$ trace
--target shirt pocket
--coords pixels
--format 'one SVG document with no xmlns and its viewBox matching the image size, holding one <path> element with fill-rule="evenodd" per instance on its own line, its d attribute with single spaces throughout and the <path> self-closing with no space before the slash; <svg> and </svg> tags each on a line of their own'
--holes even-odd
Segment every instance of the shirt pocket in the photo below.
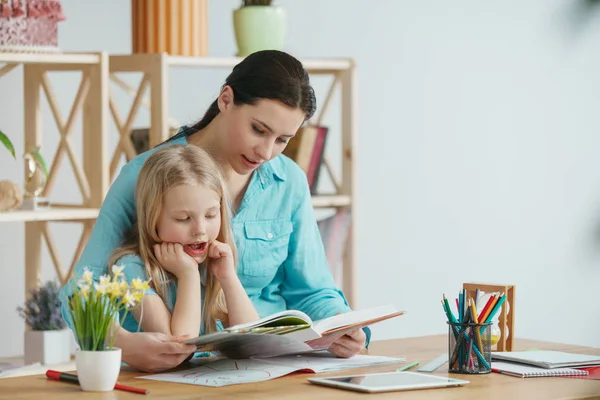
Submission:
<svg viewBox="0 0 600 400">
<path fill-rule="evenodd" d="M 290 237 L 293 230 L 293 226 L 291 221 L 283 219 L 275 219 L 277 220 L 247 221 L 244 224 L 245 249 L 242 260 L 242 273 L 253 276 L 272 278 L 287 258 Z"/>
</svg>

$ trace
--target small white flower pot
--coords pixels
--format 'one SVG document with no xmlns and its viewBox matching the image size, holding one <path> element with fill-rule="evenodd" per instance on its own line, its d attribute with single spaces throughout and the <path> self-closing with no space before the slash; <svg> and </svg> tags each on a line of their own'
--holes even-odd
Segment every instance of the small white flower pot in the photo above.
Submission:
<svg viewBox="0 0 600 400">
<path fill-rule="evenodd" d="M 100 351 L 87 351 L 77 350 L 75 354 L 76 366 L 80 387 L 85 391 L 109 391 L 113 390 L 118 378 L 120 370 L 122 352 L 120 348 L 114 348 L 110 350 Z"/>
<path fill-rule="evenodd" d="M 33 363 L 38 362 L 42 364 L 47 365 L 66 363 L 70 361 L 71 351 L 71 343 L 72 333 L 68 328 L 62 330 L 40 331 L 26 331 L 24 338 L 25 345 L 24 358 L 25 363 Z"/>
</svg>

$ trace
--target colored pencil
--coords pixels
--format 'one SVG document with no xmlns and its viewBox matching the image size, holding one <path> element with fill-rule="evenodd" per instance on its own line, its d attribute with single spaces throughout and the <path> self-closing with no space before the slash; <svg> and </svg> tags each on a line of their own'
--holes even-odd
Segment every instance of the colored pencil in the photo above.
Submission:
<svg viewBox="0 0 600 400">
<path fill-rule="evenodd" d="M 52 370 L 46 370 L 46 377 L 52 380 L 56 380 L 70 383 L 79 384 L 78 376 L 73 374 Z M 133 393 L 144 394 L 148 394 L 150 390 L 128 386 L 116 383 L 114 389 L 125 391 Z"/>
</svg>

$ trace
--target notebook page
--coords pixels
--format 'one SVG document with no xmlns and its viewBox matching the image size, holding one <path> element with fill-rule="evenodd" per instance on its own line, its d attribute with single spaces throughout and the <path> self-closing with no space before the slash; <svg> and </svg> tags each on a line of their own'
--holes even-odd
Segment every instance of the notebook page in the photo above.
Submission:
<svg viewBox="0 0 600 400">
<path fill-rule="evenodd" d="M 494 361 L 492 363 L 492 371 L 525 378 L 532 377 L 542 377 L 565 376 L 570 376 L 587 375 L 589 371 L 566 368 L 549 369 L 517 364 Z"/>
</svg>

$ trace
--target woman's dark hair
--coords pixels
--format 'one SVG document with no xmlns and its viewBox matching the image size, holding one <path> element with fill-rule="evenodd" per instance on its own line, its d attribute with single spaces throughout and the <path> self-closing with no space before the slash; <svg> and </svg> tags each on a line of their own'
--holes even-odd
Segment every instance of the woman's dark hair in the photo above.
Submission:
<svg viewBox="0 0 600 400">
<path fill-rule="evenodd" d="M 312 117 L 316 109 L 316 98 L 307 73 L 300 61 L 287 53 L 275 50 L 263 50 L 251 54 L 234 67 L 222 87 L 230 86 L 234 94 L 234 105 L 252 105 L 262 99 L 269 99 L 279 101 L 289 106 L 299 108 L 304 112 L 306 121 Z M 209 107 L 202 119 L 175 136 L 190 135 L 206 127 L 219 113 L 217 99 Z"/>
</svg>

